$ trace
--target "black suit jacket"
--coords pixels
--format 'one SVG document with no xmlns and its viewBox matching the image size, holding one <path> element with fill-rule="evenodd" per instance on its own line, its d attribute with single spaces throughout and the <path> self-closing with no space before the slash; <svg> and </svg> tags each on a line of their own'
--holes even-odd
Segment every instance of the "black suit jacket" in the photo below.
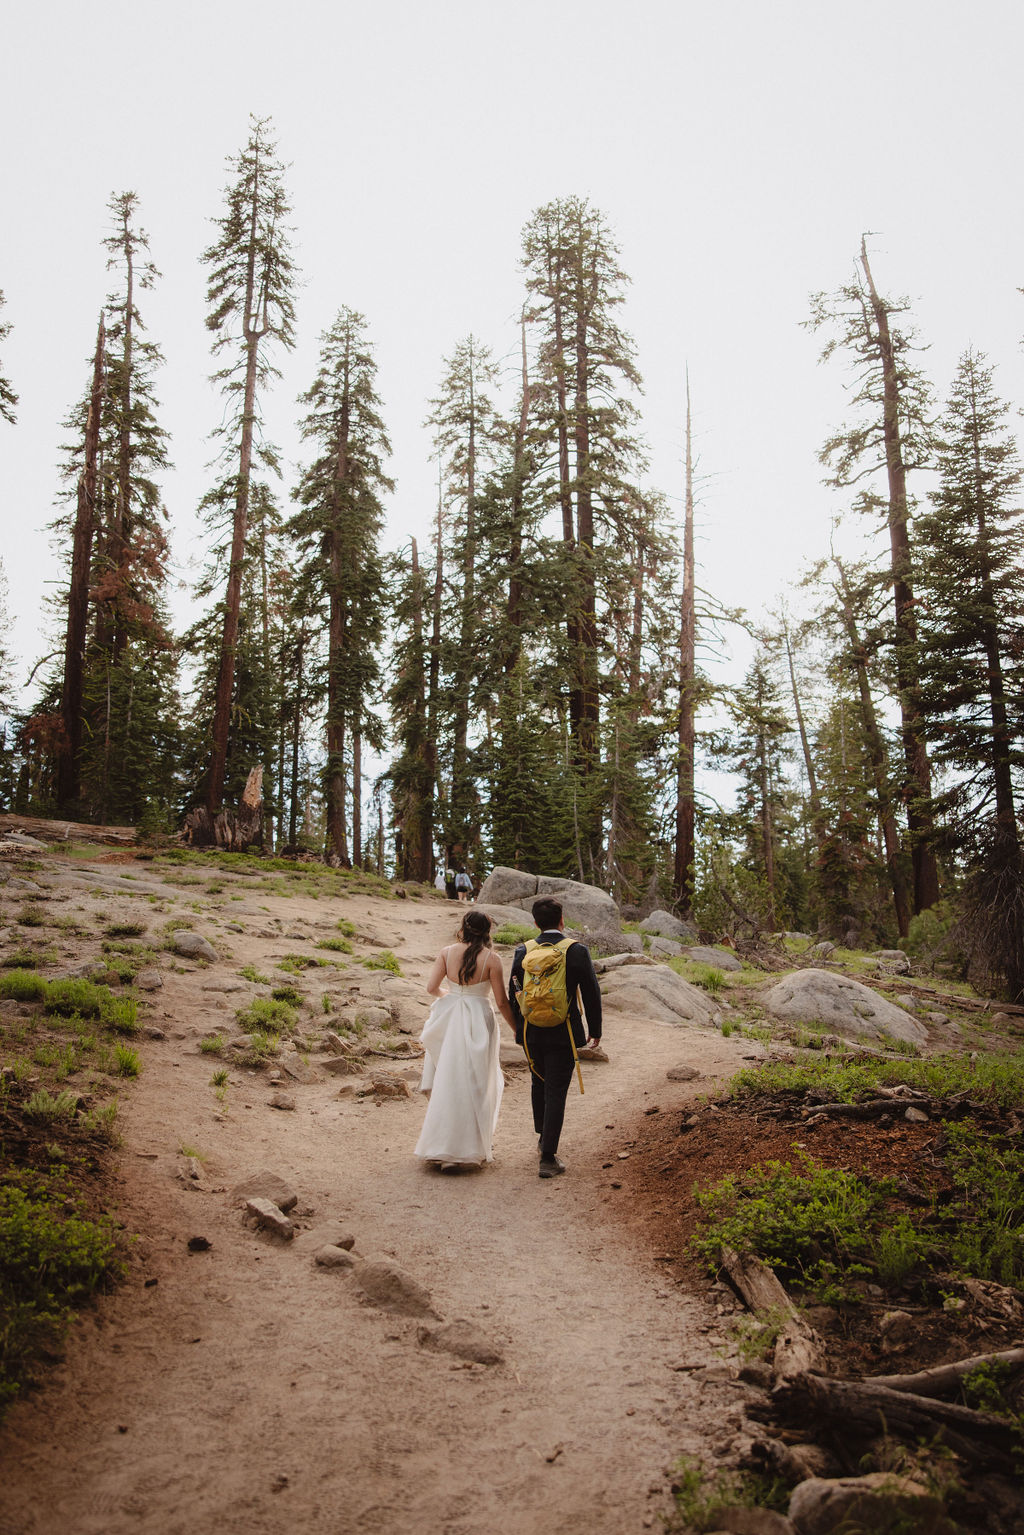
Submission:
<svg viewBox="0 0 1024 1535">
<path fill-rule="evenodd" d="M 570 1004 L 569 1020 L 578 1049 L 585 1044 L 588 1034 L 595 1039 L 600 1039 L 602 1032 L 602 1008 L 600 988 L 590 953 L 584 944 L 574 940 L 566 954 L 566 981 Z M 515 949 L 511 970 L 508 995 L 516 1021 L 516 1043 L 523 1044 L 523 1020 L 518 1003 L 518 991 L 523 981 L 523 960 L 526 950 L 524 943 Z M 558 930 L 548 930 L 538 935 L 537 941 L 542 944 L 556 944 L 564 939 L 565 934 Z M 580 1008 L 581 997 L 586 1019 L 585 1025 Z"/>
</svg>

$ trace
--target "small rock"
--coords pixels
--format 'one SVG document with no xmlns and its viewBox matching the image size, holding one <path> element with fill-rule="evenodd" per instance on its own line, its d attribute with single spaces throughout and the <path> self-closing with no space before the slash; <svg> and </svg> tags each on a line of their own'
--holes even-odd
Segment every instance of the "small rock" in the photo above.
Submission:
<svg viewBox="0 0 1024 1535">
<path fill-rule="evenodd" d="M 283 1179 L 270 1170 L 261 1170 L 254 1173 L 232 1188 L 229 1195 L 231 1202 L 236 1205 L 245 1204 L 248 1199 L 254 1197 L 262 1197 L 271 1201 L 282 1211 L 286 1212 L 294 1207 L 298 1202 L 298 1193 Z"/>
<path fill-rule="evenodd" d="M 914 1334 L 917 1324 L 913 1315 L 903 1310 L 893 1310 L 883 1314 L 878 1324 L 880 1332 L 885 1340 L 891 1344 L 898 1344 L 909 1340 Z"/>
<path fill-rule="evenodd" d="M 585 1046 L 578 1051 L 578 1055 L 580 1060 L 601 1062 L 605 1063 L 609 1062 L 609 1057 L 601 1044 L 595 1044 L 591 1046 Z"/>
<path fill-rule="evenodd" d="M 684 1082 L 698 1079 L 701 1074 L 696 1068 L 686 1065 L 681 1065 L 669 1069 L 666 1074 L 667 1080 L 677 1082 Z"/>
<path fill-rule="evenodd" d="M 321 1080 L 316 1070 L 295 1051 L 287 1051 L 278 1058 L 281 1069 L 290 1077 L 301 1084 L 308 1085 Z"/>
<path fill-rule="evenodd" d="M 918 1005 L 918 999 L 915 995 L 908 993 L 904 993 L 896 996 L 895 1000 L 897 1005 L 907 1011 L 914 1011 Z"/>
<path fill-rule="evenodd" d="M 225 930 L 237 934 L 241 934 L 244 932 L 244 928 L 240 924 L 228 922 L 230 923 L 225 923 Z"/>
<path fill-rule="evenodd" d="M 330 1075 L 339 1076 L 358 1074 L 362 1071 L 361 1062 L 345 1055 L 334 1055 L 323 1058 L 319 1061 L 320 1067 Z"/>
<path fill-rule="evenodd" d="M 925 1123 L 929 1122 L 929 1115 L 923 1109 L 911 1106 L 906 1109 L 903 1117 L 906 1121 L 914 1123 Z"/>
<path fill-rule="evenodd" d="M 347 1055 L 351 1053 L 351 1044 L 342 1039 L 336 1032 L 328 1030 L 323 1036 L 326 1047 L 333 1053 L 337 1055 Z"/>
<path fill-rule="evenodd" d="M 288 1241 L 293 1239 L 295 1232 L 294 1224 L 272 1200 L 257 1196 L 245 1201 L 246 1209 L 261 1228 L 268 1230 Z"/>
<path fill-rule="evenodd" d="M 167 1036 L 164 1030 L 155 1025 L 147 1025 L 143 1032 L 146 1038 L 157 1041 L 166 1040 Z"/>
<path fill-rule="evenodd" d="M 216 962 L 218 957 L 216 952 L 210 943 L 202 935 L 190 930 L 175 930 L 172 936 L 172 941 L 176 952 L 186 957 L 203 959 L 209 962 Z"/>
<path fill-rule="evenodd" d="M 892 950 L 884 949 L 874 953 L 872 957 L 876 960 L 879 969 L 891 974 L 910 974 L 911 968 L 909 959 L 905 952 L 897 949 Z"/>
<path fill-rule="evenodd" d="M 698 936 L 694 927 L 670 913 L 663 910 L 656 910 L 639 923 L 642 932 L 677 940 L 691 941 Z"/>
<path fill-rule="evenodd" d="M 503 1355 L 497 1347 L 488 1341 L 481 1331 L 472 1323 L 463 1319 L 457 1319 L 438 1328 L 418 1327 L 417 1340 L 422 1347 L 449 1352 L 465 1360 L 484 1365 L 495 1365 L 503 1362 Z"/>
<path fill-rule="evenodd" d="M 384 1072 L 373 1072 L 368 1083 L 358 1090 L 363 1095 L 384 1098 L 407 1098 L 411 1096 L 409 1083 L 399 1076 L 395 1074 Z"/>
<path fill-rule="evenodd" d="M 144 991 L 156 991 L 163 987 L 163 977 L 160 971 L 154 968 L 146 968 L 136 973 L 135 980 L 136 987 Z"/>
<path fill-rule="evenodd" d="M 354 1269 L 357 1282 L 369 1301 L 380 1308 L 395 1314 L 437 1318 L 428 1290 L 391 1259 L 361 1260 Z"/>
<path fill-rule="evenodd" d="M 337 1220 L 322 1223 L 316 1227 L 301 1233 L 295 1238 L 295 1250 L 299 1252 L 316 1252 L 327 1246 L 341 1248 L 349 1252 L 354 1248 L 355 1238 L 347 1224 Z"/>
<path fill-rule="evenodd" d="M 934 1011 L 927 1011 L 924 1015 L 929 1022 L 937 1026 L 942 1026 L 949 1023 L 949 1017 L 945 1013 Z"/>
<path fill-rule="evenodd" d="M 296 1100 L 294 1095 L 283 1092 L 275 1092 L 268 1101 L 270 1107 L 284 1111 L 294 1111 L 296 1108 Z"/>
<path fill-rule="evenodd" d="M 323 1267 L 347 1269 L 353 1268 L 356 1261 L 348 1250 L 338 1246 L 327 1244 L 317 1250 L 314 1256 L 316 1264 Z"/>
<path fill-rule="evenodd" d="M 812 946 L 808 952 L 808 956 L 818 959 L 825 959 L 831 956 L 835 951 L 836 947 L 835 943 L 826 940 L 817 943 Z"/>
<path fill-rule="evenodd" d="M 218 976 L 204 980 L 201 984 L 201 990 L 205 992 L 232 993 L 247 990 L 247 984 L 244 980 L 231 976 L 222 977 Z"/>
<path fill-rule="evenodd" d="M 738 957 L 730 950 L 724 948 L 696 946 L 687 950 L 687 958 L 697 963 L 702 963 L 728 972 L 739 972 L 742 968 L 742 964 Z"/>
<path fill-rule="evenodd" d="M 187 1246 L 189 1251 L 194 1252 L 202 1252 L 210 1250 L 212 1244 L 208 1239 L 202 1236 L 194 1236 L 188 1239 Z"/>
<path fill-rule="evenodd" d="M 673 957 L 686 952 L 683 944 L 674 939 L 656 935 L 650 941 L 648 953 L 653 957 Z"/>
</svg>

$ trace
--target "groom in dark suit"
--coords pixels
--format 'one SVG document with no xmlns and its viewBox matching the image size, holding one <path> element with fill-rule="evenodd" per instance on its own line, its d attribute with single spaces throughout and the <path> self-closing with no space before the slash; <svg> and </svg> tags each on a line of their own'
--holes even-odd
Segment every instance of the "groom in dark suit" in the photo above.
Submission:
<svg viewBox="0 0 1024 1535">
<path fill-rule="evenodd" d="M 576 1063 L 569 1029 L 577 1049 L 600 1042 L 602 1031 L 602 1009 L 599 985 L 590 952 L 584 944 L 574 941 L 566 952 L 566 988 L 569 1001 L 568 1026 L 544 1027 L 525 1025 L 517 1000 L 523 981 L 524 943 L 516 948 L 511 969 L 509 997 L 516 1020 L 516 1041 L 526 1047 L 531 1069 L 531 1094 L 534 1123 L 539 1139 L 539 1177 L 552 1178 L 564 1172 L 566 1166 L 556 1155 L 563 1123 L 566 1099 Z M 554 897 L 542 897 L 533 903 L 532 914 L 539 931 L 538 944 L 558 944 L 565 937 L 562 904 Z M 580 1006 L 581 999 L 586 1018 L 585 1027 Z"/>
</svg>

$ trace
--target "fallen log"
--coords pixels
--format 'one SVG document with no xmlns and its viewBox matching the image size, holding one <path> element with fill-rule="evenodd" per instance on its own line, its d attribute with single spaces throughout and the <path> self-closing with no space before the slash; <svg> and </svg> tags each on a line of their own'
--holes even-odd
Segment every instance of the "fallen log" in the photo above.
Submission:
<svg viewBox="0 0 1024 1535">
<path fill-rule="evenodd" d="M 721 1251 L 721 1265 L 750 1311 L 781 1319 L 782 1323 L 775 1345 L 773 1368 L 779 1382 L 818 1368 L 822 1355 L 822 1340 L 801 1316 L 792 1300 L 773 1271 L 753 1254 L 740 1254 L 730 1248 L 723 1247 Z"/>
<path fill-rule="evenodd" d="M 926 1397 L 940 1397 L 959 1388 L 965 1376 L 977 1369 L 994 1365 L 1007 1367 L 1014 1371 L 1024 1369 L 1024 1347 L 979 1355 L 909 1374 L 869 1377 L 869 1384 Z"/>
<path fill-rule="evenodd" d="M 1003 1419 L 962 1406 L 880 1386 L 871 1381 L 853 1382 L 806 1373 L 783 1380 L 773 1391 L 772 1402 L 783 1413 L 813 1418 L 817 1426 L 834 1424 L 845 1439 L 852 1433 L 871 1437 L 880 1433 L 910 1441 L 940 1439 L 966 1461 L 975 1466 L 1007 1464 L 1019 1442 L 1015 1425 Z"/>
<path fill-rule="evenodd" d="M 128 826 L 109 826 L 28 816 L 11 813 L 0 813 L 0 833 L 21 832 L 49 843 L 78 841 L 93 842 L 115 845 L 133 845 L 137 839 L 136 828 Z"/>
</svg>

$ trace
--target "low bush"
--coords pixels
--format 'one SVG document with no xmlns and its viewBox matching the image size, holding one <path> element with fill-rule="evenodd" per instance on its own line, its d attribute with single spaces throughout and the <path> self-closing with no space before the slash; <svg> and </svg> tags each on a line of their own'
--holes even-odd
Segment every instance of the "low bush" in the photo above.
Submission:
<svg viewBox="0 0 1024 1535">
<path fill-rule="evenodd" d="M 115 1231 L 110 1219 L 89 1220 L 83 1216 L 62 1179 L 24 1172 L 0 1184 L 0 1358 L 0 1408 L 30 1383 L 34 1362 L 44 1350 L 60 1344 L 74 1307 L 81 1305 L 105 1280 L 119 1272 Z"/>
<path fill-rule="evenodd" d="M 398 975 L 402 974 L 400 963 L 395 955 L 391 950 L 385 949 L 373 955 L 364 958 L 360 961 L 366 968 L 383 970 Z"/>
<path fill-rule="evenodd" d="M 354 953 L 352 944 L 344 937 L 317 940 L 316 946 L 318 949 L 327 950 L 349 954 Z"/>
<path fill-rule="evenodd" d="M 537 936 L 537 929 L 533 926 L 523 924 L 507 923 L 492 932 L 492 938 L 493 942 L 504 945 L 514 946 L 525 942 Z"/>
<path fill-rule="evenodd" d="M 21 969 L 14 969 L 5 974 L 0 975 L 0 997 L 20 1001 L 41 1001 L 47 994 L 47 983 L 32 971 Z"/>
<path fill-rule="evenodd" d="M 286 1001 L 256 998 L 244 1009 L 237 1011 L 236 1018 L 239 1026 L 246 1032 L 254 1035 L 258 1032 L 271 1032 L 276 1036 L 293 1028 L 297 1021 L 297 1015 L 293 1007 Z"/>
</svg>

